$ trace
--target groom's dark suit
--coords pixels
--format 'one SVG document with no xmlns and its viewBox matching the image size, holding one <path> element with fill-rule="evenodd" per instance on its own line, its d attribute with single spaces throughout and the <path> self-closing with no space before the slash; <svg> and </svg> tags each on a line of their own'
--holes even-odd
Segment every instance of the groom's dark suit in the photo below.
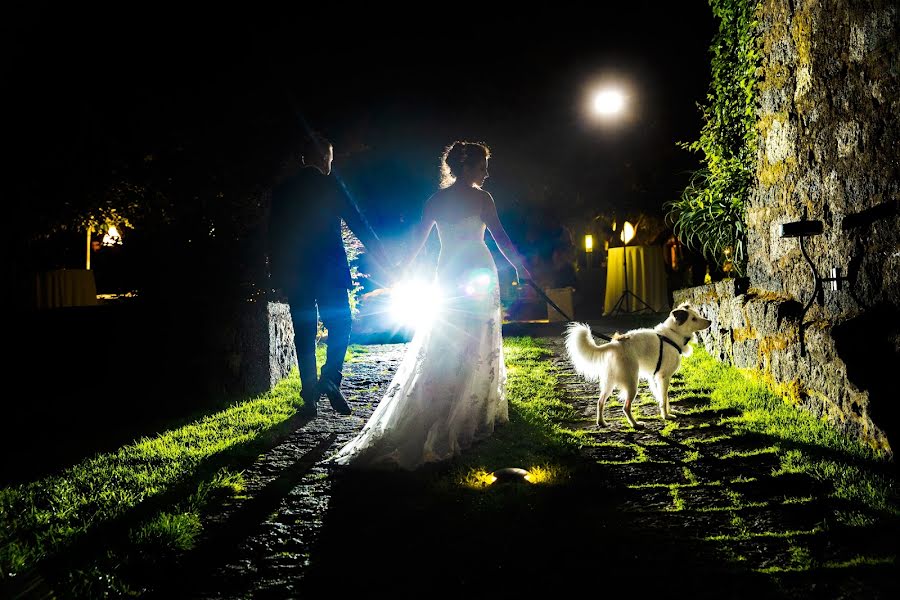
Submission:
<svg viewBox="0 0 900 600">
<path fill-rule="evenodd" d="M 327 391 L 327 385 L 316 385 L 315 343 L 317 326 L 317 310 L 328 332 L 327 355 L 321 374 L 322 384 L 333 383 L 335 389 L 339 388 L 342 376 L 342 369 L 351 329 L 351 313 L 347 291 L 352 285 L 349 266 L 341 235 L 341 218 L 362 240 L 374 238 L 361 216 L 348 199 L 333 175 L 325 175 L 313 168 L 304 168 L 273 189 L 269 226 L 270 266 L 274 287 L 281 289 L 288 299 L 295 332 L 295 342 L 305 404 L 313 413 L 317 398 L 309 398 L 310 390 Z"/>
</svg>

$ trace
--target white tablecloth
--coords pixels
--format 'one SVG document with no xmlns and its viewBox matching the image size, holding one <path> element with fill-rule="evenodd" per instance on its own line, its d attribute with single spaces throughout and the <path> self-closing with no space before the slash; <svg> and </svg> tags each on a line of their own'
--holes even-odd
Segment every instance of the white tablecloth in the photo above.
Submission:
<svg viewBox="0 0 900 600">
<path fill-rule="evenodd" d="M 634 312 L 648 309 L 641 300 L 651 307 L 654 312 L 667 312 L 670 308 L 668 300 L 666 275 L 662 250 L 661 246 L 628 246 L 627 251 L 628 289 L 633 294 L 620 302 L 618 312 Z M 606 285 L 604 305 L 604 315 L 610 314 L 625 291 L 625 268 L 623 264 L 623 247 L 611 247 L 608 252 Z M 634 295 L 641 299 L 636 299 Z"/>
<path fill-rule="evenodd" d="M 37 273 L 35 283 L 35 306 L 42 309 L 48 308 L 97 305 L 96 285 L 93 271 L 84 269 L 58 269 L 51 271 Z"/>
</svg>

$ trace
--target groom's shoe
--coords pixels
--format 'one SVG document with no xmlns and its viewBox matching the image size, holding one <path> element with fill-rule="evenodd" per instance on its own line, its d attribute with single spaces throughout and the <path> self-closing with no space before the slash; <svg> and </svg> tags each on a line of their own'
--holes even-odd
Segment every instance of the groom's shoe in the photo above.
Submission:
<svg viewBox="0 0 900 600">
<path fill-rule="evenodd" d="M 317 403 L 318 399 L 321 395 L 322 391 L 319 386 L 318 381 L 316 384 L 302 387 L 300 395 L 303 403 L 298 410 L 298 414 L 303 417 L 307 417 L 311 419 L 317 417 Z M 304 391 L 308 387 L 310 391 Z"/>
<path fill-rule="evenodd" d="M 301 398 L 303 399 L 303 405 L 298 410 L 298 414 L 304 417 L 307 417 L 311 419 L 317 417 L 317 401 L 318 395 L 313 398 L 308 399 L 301 394 Z"/>
<path fill-rule="evenodd" d="M 324 379 L 320 381 L 320 389 L 328 398 L 333 409 L 340 414 L 345 415 L 349 415 L 353 412 L 346 398 L 340 390 L 337 384 L 330 380 Z"/>
</svg>

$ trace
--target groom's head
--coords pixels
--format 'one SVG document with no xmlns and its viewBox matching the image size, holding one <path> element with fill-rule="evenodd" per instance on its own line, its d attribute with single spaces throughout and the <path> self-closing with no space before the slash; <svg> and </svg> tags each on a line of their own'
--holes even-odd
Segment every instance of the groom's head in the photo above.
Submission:
<svg viewBox="0 0 900 600">
<path fill-rule="evenodd" d="M 330 175 L 333 161 L 333 147 L 330 141 L 320 134 L 316 133 L 312 133 L 304 146 L 301 158 L 303 165 L 315 168 L 325 175 Z"/>
</svg>

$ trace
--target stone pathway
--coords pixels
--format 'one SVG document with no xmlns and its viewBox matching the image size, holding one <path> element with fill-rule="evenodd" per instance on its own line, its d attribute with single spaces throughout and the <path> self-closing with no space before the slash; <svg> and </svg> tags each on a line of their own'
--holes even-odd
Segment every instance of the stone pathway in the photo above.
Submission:
<svg viewBox="0 0 900 600">
<path fill-rule="evenodd" d="M 318 417 L 307 422 L 293 433 L 286 441 L 259 458 L 252 467 L 244 472 L 247 496 L 270 498 L 261 509 L 248 508 L 245 502 L 235 501 L 204 523 L 204 531 L 218 531 L 232 521 L 253 524 L 247 513 L 265 512 L 261 521 L 231 548 L 223 548 L 216 539 L 212 558 L 224 562 L 202 571 L 191 584 L 193 598 L 220 599 L 256 597 L 295 598 L 297 584 L 302 580 L 309 563 L 309 552 L 314 543 L 328 509 L 332 481 L 321 462 L 357 434 L 372 413 L 386 386 L 402 359 L 406 344 L 370 345 L 345 365 L 342 389 L 353 409 L 353 416 L 337 416 L 323 396 L 318 403 Z"/>
<path fill-rule="evenodd" d="M 730 588 L 732 595 L 775 594 L 772 582 L 780 583 L 779 593 L 791 597 L 890 597 L 894 592 L 896 540 L 859 537 L 853 530 L 834 526 L 834 514 L 842 507 L 815 481 L 803 475 L 772 475 L 779 462 L 772 439 L 759 436 L 734 437 L 726 426 L 717 424 L 725 414 L 710 409 L 707 389 L 687 390 L 676 374 L 672 392 L 682 390 L 682 399 L 673 407 L 683 413 L 674 425 L 661 422 L 645 387 L 633 413 L 646 427 L 635 430 L 625 424 L 615 398 L 606 404 L 606 429 L 593 430 L 596 386 L 577 377 L 564 357 L 560 338 L 549 338 L 554 354 L 552 360 L 569 401 L 585 418 L 568 426 L 589 432 L 595 443 L 582 449 L 584 481 L 539 514 L 520 513 L 516 518 L 548 530 L 519 542 L 502 542 L 503 560 L 487 549 L 499 541 L 480 542 L 498 574 L 514 567 L 526 544 L 547 538 L 568 546 L 562 550 L 538 547 L 528 550 L 576 578 L 586 576 L 579 569 L 594 569 L 600 578 L 652 576 L 639 584 L 645 589 L 667 589 L 666 578 L 673 578 L 671 591 L 690 590 L 693 597 L 720 597 L 729 595 L 722 587 L 707 588 L 705 578 Z M 263 456 L 244 474 L 252 501 L 236 501 L 205 523 L 204 531 L 221 531 L 197 557 L 176 589 L 197 599 L 290 598 L 303 596 L 313 550 L 322 535 L 325 519 L 359 518 L 359 538 L 379 508 L 375 498 L 370 513 L 357 513 L 366 506 L 359 498 L 349 513 L 332 507 L 334 480 L 320 462 L 355 435 L 370 415 L 403 355 L 405 344 L 371 346 L 347 365 L 343 388 L 355 411 L 351 417 L 338 417 L 322 398 L 317 419 L 308 422 L 282 444 Z M 465 583 L 467 554 L 458 567 L 454 589 L 479 590 L 479 577 Z M 360 566 L 360 555 L 348 548 L 346 560 L 350 577 L 362 577 L 372 565 Z M 861 554 L 884 559 L 870 568 L 843 569 L 839 566 Z M 323 577 L 341 589 L 340 565 Z M 339 531 L 354 541 L 352 522 Z M 571 529 L 571 538 L 555 539 L 565 527 Z M 557 589 L 582 589 L 569 580 Z M 547 572 L 546 577 L 559 582 L 559 573 Z M 376 593 L 380 587 L 357 584 Z M 548 516 L 547 510 L 570 514 Z M 810 562 L 822 567 L 810 572 Z"/>
<path fill-rule="evenodd" d="M 586 418 L 568 425 L 573 429 L 591 431 L 597 444 L 583 449 L 582 454 L 597 465 L 596 475 L 624 492 L 620 507 L 634 526 L 666 536 L 703 542 L 696 548 L 714 562 L 728 562 L 749 573 L 767 573 L 770 581 L 778 584 L 778 592 L 793 597 L 892 597 L 886 590 L 898 590 L 894 581 L 897 544 L 894 535 L 868 535 L 864 529 L 842 527 L 837 516 L 860 508 L 830 496 L 831 488 L 807 475 L 781 472 L 778 451 L 791 446 L 791 442 L 763 435 L 737 435 L 729 426 L 719 424 L 729 413 L 711 408 L 708 389 L 688 389 L 677 372 L 669 396 L 683 395 L 672 407 L 679 413 L 674 423 L 659 420 L 659 409 L 643 380 L 633 411 L 643 428 L 635 429 L 626 424 L 619 401 L 608 402 L 604 412 L 608 427 L 595 430 L 597 384 L 583 382 L 565 358 L 562 340 L 550 340 L 555 352 L 553 360 L 570 401 Z M 854 570 L 847 567 L 863 555 L 878 564 Z M 806 449 L 815 455 L 825 449 Z"/>
</svg>

